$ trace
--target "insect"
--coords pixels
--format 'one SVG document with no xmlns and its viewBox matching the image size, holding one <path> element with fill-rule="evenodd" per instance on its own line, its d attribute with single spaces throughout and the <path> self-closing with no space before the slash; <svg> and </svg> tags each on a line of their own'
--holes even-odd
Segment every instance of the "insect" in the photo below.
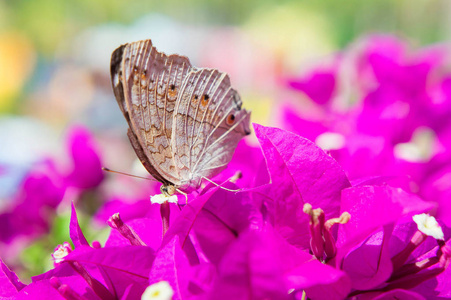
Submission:
<svg viewBox="0 0 451 300">
<path fill-rule="evenodd" d="M 188 193 L 198 188 L 204 178 L 212 178 L 223 170 L 231 160 L 235 149 L 241 138 L 250 133 L 250 112 L 242 108 L 242 102 L 237 92 L 232 88 L 228 75 L 215 69 L 193 67 L 187 57 L 174 54 L 170 56 L 156 50 L 150 39 L 122 45 L 113 52 L 111 60 L 111 77 L 115 97 L 129 125 L 128 136 L 137 156 L 150 174 L 162 184 L 161 189 L 162 193 L 168 196 L 177 192 Z"/>
</svg>

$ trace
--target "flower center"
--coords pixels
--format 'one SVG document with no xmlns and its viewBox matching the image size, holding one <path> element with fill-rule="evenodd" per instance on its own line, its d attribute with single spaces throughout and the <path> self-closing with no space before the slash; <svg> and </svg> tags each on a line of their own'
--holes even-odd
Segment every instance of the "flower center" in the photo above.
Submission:
<svg viewBox="0 0 451 300">
<path fill-rule="evenodd" d="M 72 251 L 72 247 L 71 246 L 68 242 L 64 242 L 62 245 L 58 245 L 55 249 L 53 253 L 52 252 L 52 257 L 54 261 L 54 265 L 56 266 L 63 262 L 65 257 Z"/>
<path fill-rule="evenodd" d="M 161 281 L 148 286 L 144 292 L 141 297 L 141 300 L 171 300 L 174 294 L 174 292 L 172 288 L 168 282 L 166 281 Z"/>
</svg>

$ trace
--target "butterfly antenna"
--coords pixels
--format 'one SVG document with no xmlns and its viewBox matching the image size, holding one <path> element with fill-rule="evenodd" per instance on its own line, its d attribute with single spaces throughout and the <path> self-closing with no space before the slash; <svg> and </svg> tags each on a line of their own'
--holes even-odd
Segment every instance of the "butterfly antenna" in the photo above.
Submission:
<svg viewBox="0 0 451 300">
<path fill-rule="evenodd" d="M 238 192 L 242 191 L 242 189 L 238 189 L 234 190 L 226 188 L 209 179 L 205 177 L 201 177 L 204 179 L 215 185 L 224 190 L 231 192 Z M 233 176 L 227 180 L 233 183 L 234 183 L 239 179 L 242 177 L 242 173 L 239 171 L 237 171 L 234 176 Z"/>
<path fill-rule="evenodd" d="M 154 181 L 156 181 L 156 180 L 152 178 L 148 178 L 140 176 L 130 174 L 122 172 L 109 169 L 105 167 L 102 167 L 102 170 L 113 173 L 115 173 L 128 176 L 137 178 L 142 179 Z"/>
</svg>

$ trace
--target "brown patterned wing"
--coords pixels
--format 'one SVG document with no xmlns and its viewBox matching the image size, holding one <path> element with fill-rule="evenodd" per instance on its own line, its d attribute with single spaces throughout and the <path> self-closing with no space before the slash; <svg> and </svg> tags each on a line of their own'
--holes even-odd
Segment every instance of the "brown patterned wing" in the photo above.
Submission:
<svg viewBox="0 0 451 300">
<path fill-rule="evenodd" d="M 183 84 L 179 100 L 175 109 L 172 138 L 172 149 L 176 149 L 174 156 L 177 176 L 181 179 L 180 189 L 189 191 L 198 187 L 202 177 L 212 178 L 225 168 L 232 158 L 235 148 L 242 137 L 250 133 L 250 113 L 241 107 L 242 102 L 237 92 L 231 88 L 230 80 L 227 74 L 214 69 L 201 69 L 190 72 Z"/>
<path fill-rule="evenodd" d="M 111 73 L 114 92 L 119 105 L 130 127 L 128 135 L 135 151 L 142 163 L 153 177 L 164 184 L 170 183 L 178 185 L 180 180 L 174 175 L 175 165 L 171 147 L 172 125 L 174 108 L 184 80 L 188 73 L 193 69 L 189 61 L 186 57 L 175 55 L 168 56 L 157 51 L 149 39 L 121 46 L 113 52 L 111 63 Z"/>
</svg>

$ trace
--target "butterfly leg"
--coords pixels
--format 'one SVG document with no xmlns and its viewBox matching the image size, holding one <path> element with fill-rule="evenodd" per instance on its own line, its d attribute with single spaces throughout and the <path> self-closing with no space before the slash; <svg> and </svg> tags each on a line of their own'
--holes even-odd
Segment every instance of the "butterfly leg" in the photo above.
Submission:
<svg viewBox="0 0 451 300">
<path fill-rule="evenodd" d="M 177 192 L 185 196 L 186 204 L 188 204 L 188 198 L 187 194 L 178 189 L 176 189 Z"/>
</svg>

